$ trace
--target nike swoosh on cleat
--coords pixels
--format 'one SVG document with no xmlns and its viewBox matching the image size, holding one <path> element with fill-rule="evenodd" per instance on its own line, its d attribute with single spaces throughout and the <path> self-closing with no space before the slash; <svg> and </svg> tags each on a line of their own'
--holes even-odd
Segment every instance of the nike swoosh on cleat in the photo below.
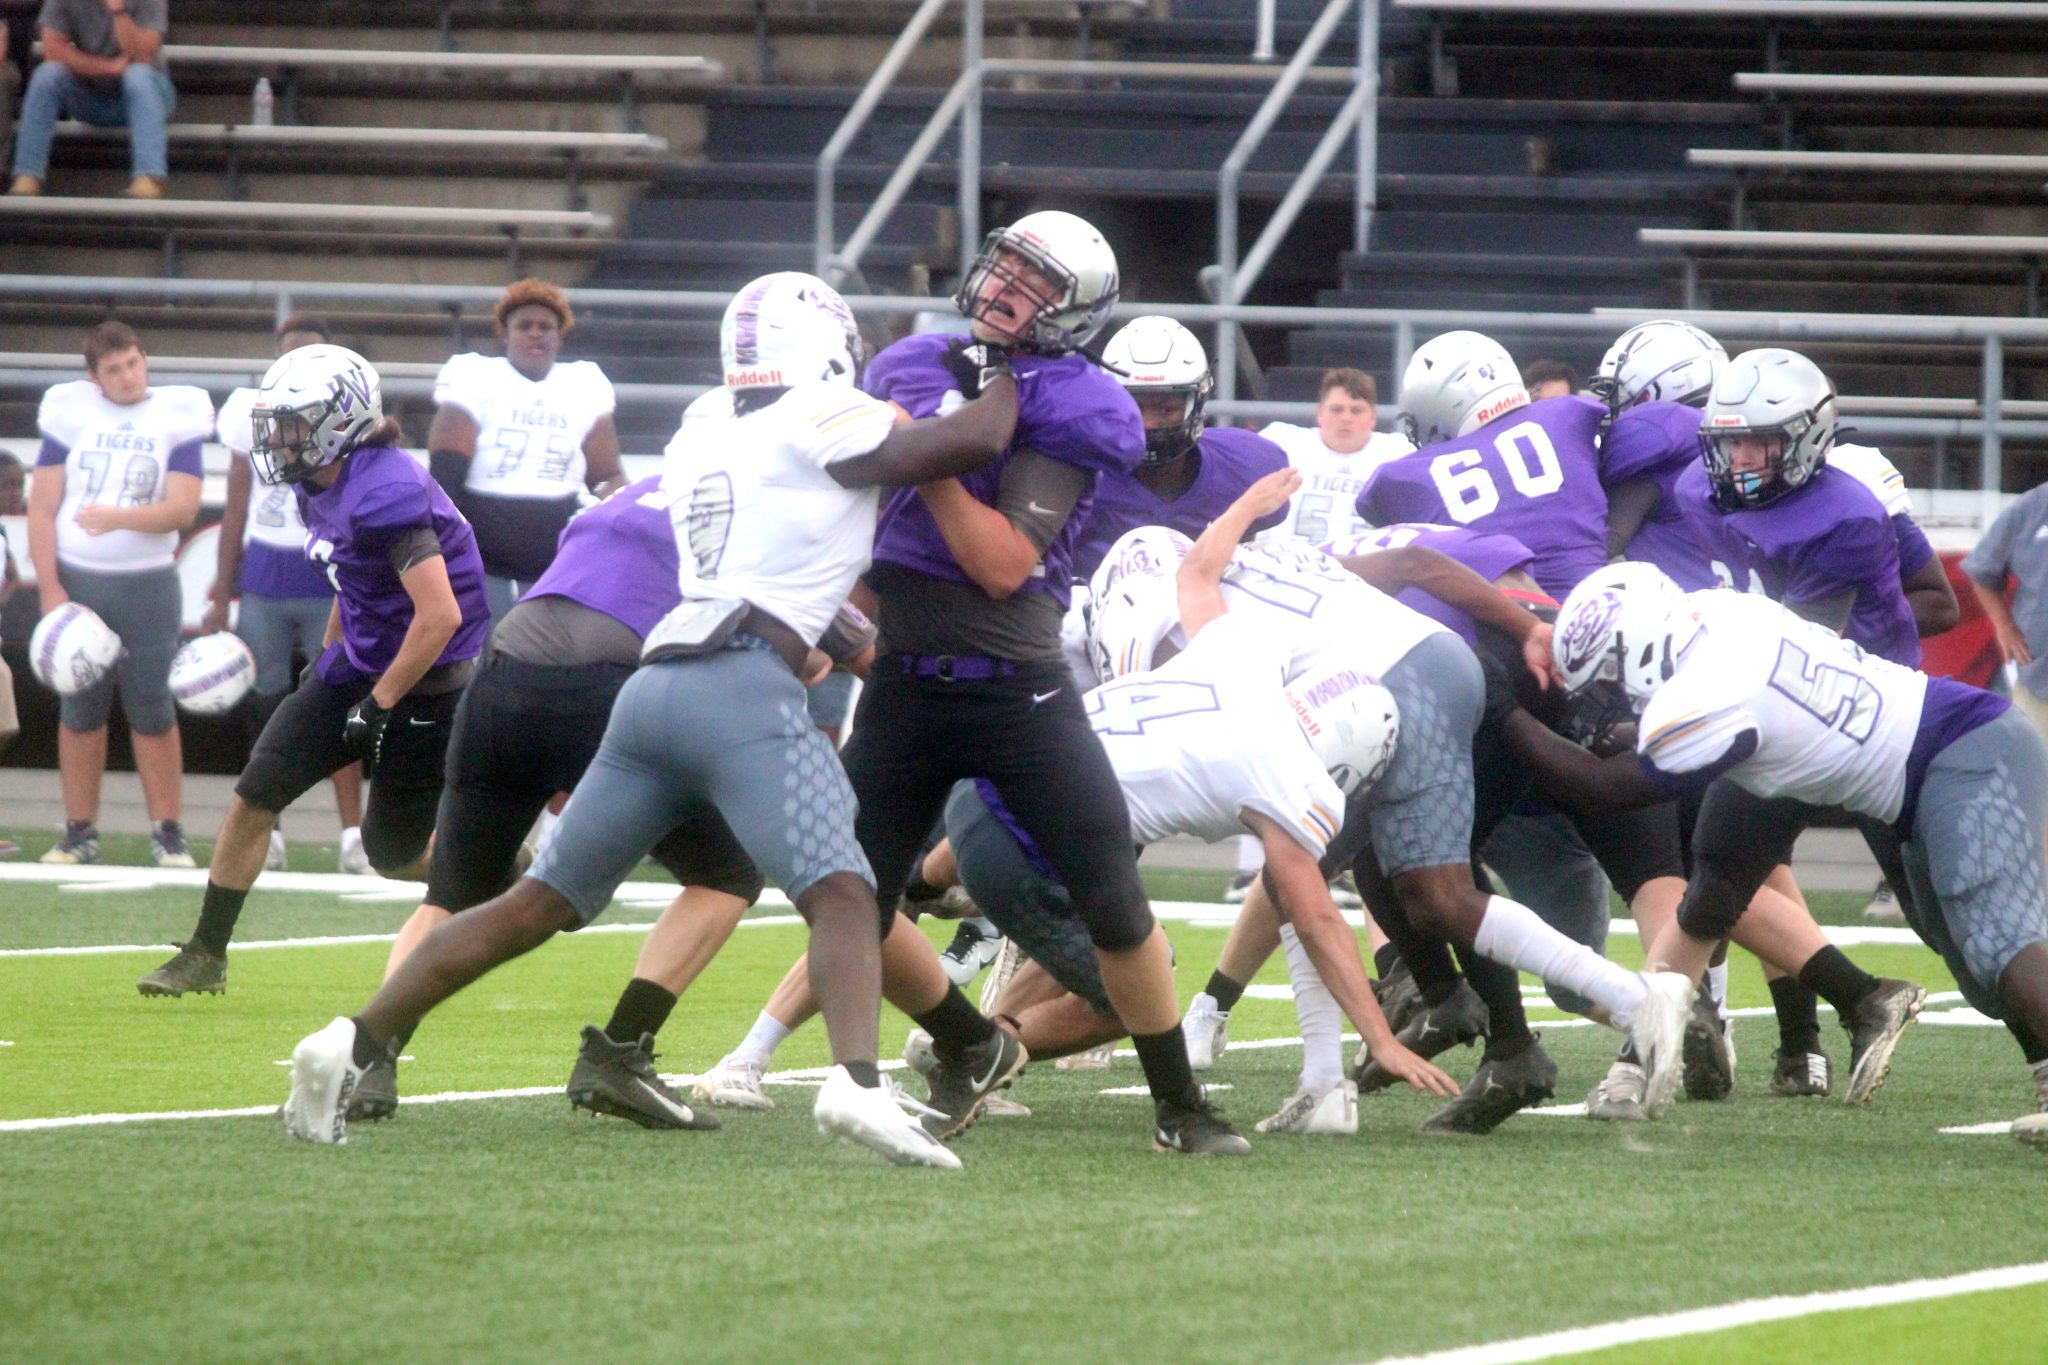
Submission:
<svg viewBox="0 0 2048 1365">
<path fill-rule="evenodd" d="M 975 1083 L 974 1089 L 977 1094 L 983 1092 L 994 1080 L 1003 1063 L 1003 1050 L 999 1047 L 988 1071 L 980 1080 Z"/>
<path fill-rule="evenodd" d="M 410 718 L 408 724 L 414 727 L 430 727 L 436 723 L 432 719 Z"/>
<path fill-rule="evenodd" d="M 645 1081 L 635 1078 L 635 1083 L 659 1106 L 681 1121 L 687 1123 L 694 1121 L 694 1113 L 685 1106 L 669 1099 Z"/>
</svg>

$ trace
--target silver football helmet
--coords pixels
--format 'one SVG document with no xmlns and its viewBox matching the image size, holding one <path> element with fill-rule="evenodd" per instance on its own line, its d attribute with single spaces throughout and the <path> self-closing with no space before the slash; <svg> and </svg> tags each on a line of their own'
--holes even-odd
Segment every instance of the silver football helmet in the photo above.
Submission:
<svg viewBox="0 0 2048 1365">
<path fill-rule="evenodd" d="M 776 272 L 756 278 L 736 293 L 721 318 L 720 345 L 725 387 L 736 392 L 748 389 L 789 387 L 800 383 L 825 382 L 852 385 L 857 380 L 865 349 L 854 316 L 842 296 L 821 278 L 801 272 Z"/>
<path fill-rule="evenodd" d="M 1402 428 L 1418 448 L 1457 438 L 1531 401 L 1509 352 L 1490 338 L 1473 331 L 1454 331 L 1436 336 L 1416 349 L 1404 373 L 1400 396 Z"/>
<path fill-rule="evenodd" d="M 1006 344 L 1042 354 L 1056 355 L 1080 349 L 1100 331 L 1119 295 L 1119 277 L 1115 254 L 1100 232 L 1085 220 L 1070 213 L 1049 210 L 1030 214 L 989 233 L 955 296 L 955 304 L 970 321 L 982 321 L 1011 338 Z M 987 314 L 1001 288 L 990 288 L 992 281 L 1019 286 L 1036 306 L 1030 319 L 988 319 Z M 1050 293 L 1026 286 L 1017 271 L 1017 261 L 1032 268 L 1050 282 Z"/>
<path fill-rule="evenodd" d="M 380 380 L 374 368 L 358 353 L 336 344 L 319 344 L 297 348 L 274 362 L 262 381 L 252 409 L 252 472 L 267 485 L 298 483 L 352 451 L 383 419 Z"/>
<path fill-rule="evenodd" d="M 1648 401 L 1668 401 L 1704 408 L 1714 383 L 1728 359 L 1724 347 L 1708 333 L 1683 321 L 1660 319 L 1641 323 L 1623 332 L 1603 358 L 1593 384 L 1617 413 Z"/>
<path fill-rule="evenodd" d="M 1802 354 L 1782 348 L 1762 348 L 1735 356 L 1714 384 L 1700 431 L 1703 455 L 1717 506 L 1725 512 L 1764 506 L 1808 484 L 1822 468 L 1837 431 L 1836 391 L 1823 372 Z"/>
<path fill-rule="evenodd" d="M 1178 420 L 1156 427 L 1147 422 L 1145 465 L 1165 464 L 1181 457 L 1200 437 L 1203 427 L 1203 408 L 1215 384 L 1201 340 L 1173 318 L 1150 315 L 1134 319 L 1116 333 L 1103 349 L 1103 364 L 1143 408 L 1146 399 L 1156 395 L 1175 397 L 1181 405 Z"/>
</svg>

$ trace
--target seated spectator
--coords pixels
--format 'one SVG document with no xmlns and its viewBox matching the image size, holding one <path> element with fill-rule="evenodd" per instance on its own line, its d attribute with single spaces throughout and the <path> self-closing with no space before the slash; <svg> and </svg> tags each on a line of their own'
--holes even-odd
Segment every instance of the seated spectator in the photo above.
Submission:
<svg viewBox="0 0 2048 1365">
<path fill-rule="evenodd" d="M 1572 394 L 1580 389 L 1579 375 L 1566 361 L 1545 357 L 1529 361 L 1522 368 L 1522 380 L 1532 402 Z"/>
<path fill-rule="evenodd" d="M 57 120 L 66 116 L 101 126 L 128 126 L 131 130 L 133 177 L 124 194 L 137 199 L 162 199 L 167 175 L 167 126 L 176 95 L 160 55 L 168 22 L 168 0 L 44 0 L 38 21 L 45 58 L 30 77 L 23 103 L 9 195 L 41 194 Z"/>
</svg>

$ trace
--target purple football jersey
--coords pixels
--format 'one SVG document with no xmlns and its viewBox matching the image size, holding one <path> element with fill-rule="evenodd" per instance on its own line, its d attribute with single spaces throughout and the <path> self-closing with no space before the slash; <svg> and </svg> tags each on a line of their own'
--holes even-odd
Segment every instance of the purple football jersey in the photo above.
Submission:
<svg viewBox="0 0 2048 1365">
<path fill-rule="evenodd" d="M 1793 607 L 1853 590 L 1857 596 L 1842 634 L 1868 652 L 1908 667 L 1917 667 L 1923 656 L 1912 613 L 1900 583 L 1898 538 L 1889 518 L 1875 496 L 1852 476 L 1824 465 L 1804 487 L 1762 507 L 1723 514 L 1715 505 L 1703 461 L 1680 475 L 1677 496 L 1698 537 L 1728 571 L 1727 583 L 1742 590 L 1760 590 L 1773 599 Z"/>
<path fill-rule="evenodd" d="M 1714 572 L 1712 546 L 1702 541 L 1681 505 L 1677 487 L 1681 474 L 1702 462 L 1698 431 L 1704 416 L 1703 410 L 1668 401 L 1649 401 L 1617 416 L 1602 446 L 1603 475 L 1609 488 L 1634 479 L 1652 479 L 1659 487 L 1660 501 L 1625 549 L 1627 559 L 1655 564 L 1687 592 L 1720 586 L 1723 580 Z"/>
<path fill-rule="evenodd" d="M 1535 556 L 1534 578 L 1552 595 L 1562 599 L 1579 580 L 1606 563 L 1607 505 L 1597 439 L 1608 410 L 1595 399 L 1569 395 L 1536 402 L 1502 416 L 1468 435 L 1425 448 L 1378 467 L 1357 499 L 1357 512 L 1376 527 L 1408 522 L 1447 524 L 1511 536 L 1525 544 Z"/>
<path fill-rule="evenodd" d="M 654 625 L 680 602 L 678 547 L 667 499 L 661 492 L 659 474 L 635 482 L 571 519 L 559 537 L 555 560 L 521 599 L 558 595 L 610 616 L 644 638 Z"/>
<path fill-rule="evenodd" d="M 1144 429 L 1134 401 L 1111 376 L 1080 355 L 1046 357 L 1019 352 L 1012 360 L 1020 408 L 1015 434 L 1007 451 L 986 469 L 960 479 L 970 495 L 993 507 L 1005 464 L 1018 452 L 1027 449 L 1095 473 L 1130 473 L 1144 455 Z M 943 414 L 959 404 L 958 382 L 940 358 L 956 336 L 929 334 L 906 338 L 881 351 L 870 364 L 861 382 L 869 395 L 895 402 L 917 419 Z M 972 581 L 953 558 L 934 519 L 913 488 L 889 495 L 878 520 L 874 559 L 964 584 Z M 1044 576 L 1029 578 L 1021 591 L 1047 593 L 1064 610 L 1069 601 L 1076 547 L 1090 521 L 1095 494 L 1092 489 L 1083 496 L 1043 556 Z"/>
<path fill-rule="evenodd" d="M 1191 457 L 1200 462 L 1193 484 L 1169 503 L 1139 481 L 1137 475 L 1105 471 L 1097 483 L 1093 513 L 1074 553 L 1074 579 L 1086 583 L 1118 538 L 1130 530 L 1145 526 L 1164 526 L 1196 538 L 1256 480 L 1288 466 L 1288 459 L 1280 447 L 1264 437 L 1238 428 L 1210 428 L 1203 432 Z M 1253 522 L 1254 533 L 1283 522 L 1289 512 L 1285 506 Z"/>
<path fill-rule="evenodd" d="M 412 528 L 430 528 L 438 540 L 463 620 L 436 661 L 437 666 L 477 657 L 491 625 L 480 558 L 471 528 L 427 471 L 401 449 L 370 445 L 347 455 L 337 481 L 324 490 L 305 483 L 294 485 L 307 531 L 308 555 L 325 566 L 339 598 L 343 640 L 320 656 L 319 675 L 331 684 L 382 673 L 395 659 L 414 614 L 413 605 L 387 555 L 395 538 Z"/>
<path fill-rule="evenodd" d="M 282 599 L 331 597 L 334 591 L 323 571 L 307 557 L 303 550 L 294 552 L 253 538 L 246 544 L 237 586 L 243 595 Z"/>
<path fill-rule="evenodd" d="M 1346 537 L 1321 546 L 1325 553 L 1352 556 L 1415 545 L 1442 553 L 1491 582 L 1511 571 L 1533 572 L 1534 555 L 1521 541 L 1509 536 L 1423 523 L 1403 523 L 1382 527 L 1355 537 Z M 1408 587 L 1396 596 L 1399 602 L 1458 633 L 1468 645 L 1477 645 L 1477 626 L 1470 616 L 1420 588 Z"/>
</svg>

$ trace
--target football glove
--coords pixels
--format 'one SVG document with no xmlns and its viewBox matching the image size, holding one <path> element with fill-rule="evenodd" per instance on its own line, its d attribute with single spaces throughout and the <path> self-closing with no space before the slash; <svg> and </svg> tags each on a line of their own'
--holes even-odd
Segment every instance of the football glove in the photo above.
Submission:
<svg viewBox="0 0 2048 1365">
<path fill-rule="evenodd" d="M 942 355 L 942 361 L 955 380 L 958 390 L 964 398 L 971 400 L 980 396 L 986 386 L 1001 376 L 1010 374 L 1010 350 L 999 345 L 961 338 L 948 344 Z"/>
<path fill-rule="evenodd" d="M 348 711 L 344 727 L 344 741 L 348 749 L 367 765 L 373 768 L 381 750 L 381 743 L 392 713 L 376 702 L 373 695 L 367 695 Z"/>
</svg>

